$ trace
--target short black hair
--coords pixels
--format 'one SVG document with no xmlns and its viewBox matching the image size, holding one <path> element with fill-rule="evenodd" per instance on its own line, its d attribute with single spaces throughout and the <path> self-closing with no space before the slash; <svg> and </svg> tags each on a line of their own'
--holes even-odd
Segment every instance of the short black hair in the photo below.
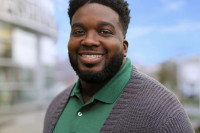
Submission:
<svg viewBox="0 0 200 133">
<path fill-rule="evenodd" d="M 106 6 L 109 7 L 118 13 L 119 16 L 119 20 L 122 26 L 124 35 L 126 35 L 128 27 L 130 20 L 130 15 L 129 17 L 130 11 L 128 7 L 128 3 L 124 0 L 71 0 L 69 1 L 69 5 L 68 14 L 70 19 L 70 23 L 71 25 L 72 18 L 75 13 L 78 9 L 86 4 L 93 3 L 98 3 Z"/>
</svg>

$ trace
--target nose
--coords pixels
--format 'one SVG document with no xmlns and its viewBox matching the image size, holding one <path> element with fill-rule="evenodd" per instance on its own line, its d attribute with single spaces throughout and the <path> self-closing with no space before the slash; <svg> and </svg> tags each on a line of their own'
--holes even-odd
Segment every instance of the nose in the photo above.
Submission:
<svg viewBox="0 0 200 133">
<path fill-rule="evenodd" d="M 100 43 L 98 37 L 98 36 L 95 31 L 88 31 L 85 36 L 85 37 L 81 42 L 82 45 L 85 46 L 98 46 Z"/>
</svg>

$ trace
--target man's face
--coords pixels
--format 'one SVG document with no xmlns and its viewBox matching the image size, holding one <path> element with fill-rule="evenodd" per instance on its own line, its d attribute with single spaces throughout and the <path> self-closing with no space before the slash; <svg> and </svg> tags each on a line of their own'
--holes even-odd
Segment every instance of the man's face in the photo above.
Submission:
<svg viewBox="0 0 200 133">
<path fill-rule="evenodd" d="M 122 30 L 119 20 L 119 16 L 115 11 L 108 7 L 100 4 L 93 3 L 91 4 L 87 4 L 83 6 L 77 10 L 72 18 L 71 27 L 71 32 L 70 39 L 68 44 L 68 48 L 70 60 L 72 66 L 81 79 L 87 82 L 101 82 L 106 80 L 110 78 L 116 74 L 116 73 L 124 63 L 126 58 L 127 51 L 128 45 L 127 41 L 124 40 L 124 36 Z"/>
</svg>

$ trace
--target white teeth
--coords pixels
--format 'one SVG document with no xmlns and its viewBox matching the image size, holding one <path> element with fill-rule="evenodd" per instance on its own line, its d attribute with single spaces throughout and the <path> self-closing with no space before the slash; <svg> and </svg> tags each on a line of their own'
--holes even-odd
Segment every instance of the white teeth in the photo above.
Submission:
<svg viewBox="0 0 200 133">
<path fill-rule="evenodd" d="M 103 55 L 82 55 L 82 56 L 90 59 L 97 58 L 101 57 Z"/>
</svg>

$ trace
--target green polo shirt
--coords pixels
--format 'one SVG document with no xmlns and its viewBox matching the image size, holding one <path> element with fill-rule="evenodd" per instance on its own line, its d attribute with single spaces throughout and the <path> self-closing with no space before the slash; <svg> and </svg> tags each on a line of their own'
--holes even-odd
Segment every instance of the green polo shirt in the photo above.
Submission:
<svg viewBox="0 0 200 133">
<path fill-rule="evenodd" d="M 99 133 L 106 119 L 111 111 L 113 107 L 123 90 L 125 86 L 129 80 L 131 76 L 132 69 L 132 65 L 130 59 L 127 58 L 127 60 L 125 64 L 115 76 L 100 90 L 86 103 L 84 104 L 82 96 L 78 87 L 80 83 L 79 80 L 77 82 L 70 95 L 70 98 L 66 106 L 57 123 L 53 133 Z"/>
</svg>

